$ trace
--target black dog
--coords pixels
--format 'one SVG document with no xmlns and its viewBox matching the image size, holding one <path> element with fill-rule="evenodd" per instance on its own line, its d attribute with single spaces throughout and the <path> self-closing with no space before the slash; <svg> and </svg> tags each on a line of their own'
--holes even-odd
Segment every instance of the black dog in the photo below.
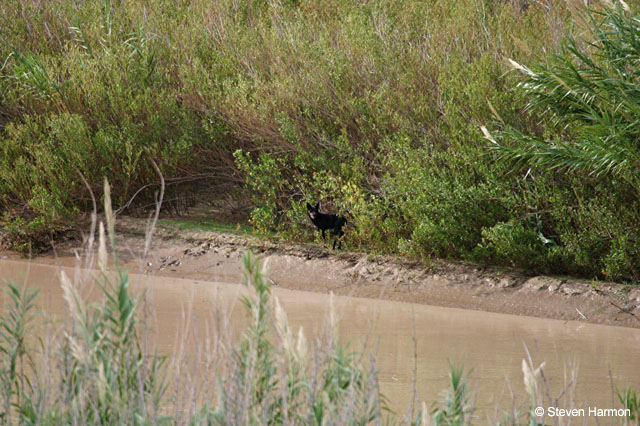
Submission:
<svg viewBox="0 0 640 426">
<path fill-rule="evenodd" d="M 323 240 L 326 241 L 325 232 L 326 230 L 330 230 L 335 239 L 333 245 L 334 250 L 337 242 L 339 242 L 338 249 L 341 249 L 341 245 L 342 241 L 340 239 L 344 234 L 342 228 L 347 222 L 346 218 L 335 214 L 323 213 L 319 212 L 319 203 L 312 207 L 307 201 L 307 207 L 309 216 L 314 225 L 320 230 L 322 231 Z"/>
</svg>

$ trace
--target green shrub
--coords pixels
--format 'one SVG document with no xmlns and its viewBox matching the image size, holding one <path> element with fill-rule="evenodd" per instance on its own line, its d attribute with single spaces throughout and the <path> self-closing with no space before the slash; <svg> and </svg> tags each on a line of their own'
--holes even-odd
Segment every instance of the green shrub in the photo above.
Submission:
<svg viewBox="0 0 640 426">
<path fill-rule="evenodd" d="M 234 153 L 237 166 L 246 176 L 246 188 L 249 193 L 252 200 L 257 207 L 251 212 L 251 222 L 258 229 L 263 231 L 277 229 L 280 222 L 282 193 L 286 184 L 281 175 L 284 164 L 279 158 L 275 158 L 263 152 L 254 162 L 249 155 L 239 150 Z"/>
<path fill-rule="evenodd" d="M 483 230 L 483 241 L 474 250 L 474 257 L 485 262 L 505 265 L 522 267 L 537 273 L 561 270 L 562 265 L 560 261 L 562 251 L 554 241 L 548 239 L 541 233 L 525 227 L 521 222 L 509 222 L 505 223 L 499 223 L 492 228 Z"/>
<path fill-rule="evenodd" d="M 501 125 L 495 137 L 485 130 L 485 135 L 492 143 L 491 148 L 503 162 L 518 170 L 533 168 L 534 173 L 556 172 L 556 181 L 571 187 L 571 191 L 556 191 L 553 214 L 563 251 L 573 259 L 572 269 L 582 273 L 612 279 L 637 281 L 640 276 L 637 266 L 640 262 L 637 205 L 639 190 L 637 173 L 640 157 L 637 144 L 640 100 L 635 69 L 640 55 L 640 47 L 636 41 L 640 25 L 636 15 L 620 3 L 613 8 L 587 10 L 586 17 L 591 31 L 581 39 L 569 37 L 564 41 L 561 52 L 551 58 L 546 65 L 535 65 L 529 68 L 512 61 L 512 65 L 525 76 L 517 87 L 528 99 L 528 109 L 546 117 L 554 125 L 543 133 L 529 133 L 509 124 Z"/>
<path fill-rule="evenodd" d="M 637 281 L 640 276 L 638 268 L 638 256 L 640 248 L 640 235 L 637 227 L 639 202 L 630 193 L 628 188 L 621 186 L 614 180 L 610 182 L 598 180 L 575 178 L 570 189 L 560 192 L 553 202 L 553 217 L 557 234 L 563 250 L 571 261 L 569 270 L 585 275 L 598 276 L 614 280 Z"/>
<path fill-rule="evenodd" d="M 205 143 L 220 136 L 206 133 L 199 114 L 183 106 L 177 97 L 179 87 L 171 83 L 168 68 L 160 63 L 162 42 L 149 31 L 146 20 L 137 8 L 106 0 L 73 8 L 55 1 L 41 7 L 8 2 L 3 17 L 9 19 L 25 7 L 33 12 L 29 19 L 6 22 L 8 31 L 0 33 L 0 57 L 4 58 L 0 76 L 3 110 L 0 122 L 0 206 L 10 239 L 17 247 L 30 238 L 39 246 L 77 221 L 92 205 L 81 175 L 93 190 L 100 188 L 103 176 L 108 176 L 113 185 L 115 202 L 120 207 L 136 193 L 138 205 L 150 202 L 158 177 L 148 159 L 159 163 L 166 180 L 175 178 L 194 162 L 192 151 L 195 145 Z M 17 219 L 50 230 L 47 240 L 29 226 L 19 226 Z M 140 193 L 136 191 L 146 187 L 151 189 Z"/>
<path fill-rule="evenodd" d="M 513 197 L 495 177 L 487 166 L 480 162 L 472 162 L 475 156 L 458 152 L 426 150 L 410 150 L 405 154 L 393 155 L 389 162 L 389 168 L 392 172 L 385 181 L 385 193 L 396 210 L 407 231 L 403 238 L 410 242 L 404 244 L 405 250 L 409 250 L 409 254 L 423 254 L 447 257 L 466 257 L 482 239 L 482 231 L 508 219 L 514 203 Z"/>
</svg>

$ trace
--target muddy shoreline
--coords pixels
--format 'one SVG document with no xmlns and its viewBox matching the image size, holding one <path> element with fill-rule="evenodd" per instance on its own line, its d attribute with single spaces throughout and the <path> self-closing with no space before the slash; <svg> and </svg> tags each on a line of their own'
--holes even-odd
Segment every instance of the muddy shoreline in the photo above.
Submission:
<svg viewBox="0 0 640 426">
<path fill-rule="evenodd" d="M 355 252 L 336 252 L 316 244 L 296 245 L 266 241 L 251 237 L 217 232 L 180 230 L 170 226 L 157 226 L 148 259 L 141 259 L 144 248 L 144 221 L 131 218 L 121 218 L 118 225 L 118 245 L 121 249 L 121 258 L 130 271 L 164 276 L 233 283 L 238 283 L 242 278 L 240 258 L 244 251 L 251 249 L 263 258 L 270 278 L 275 285 L 287 289 L 363 297 L 510 314 L 640 328 L 640 288 L 608 283 L 592 283 L 574 279 L 541 276 L 533 277 L 509 270 L 484 269 L 472 264 L 445 262 L 439 260 L 427 265 L 419 262 L 409 262 L 392 256 L 377 256 Z M 75 263 L 80 250 L 71 241 L 60 245 L 52 252 L 32 260 L 37 263 L 69 265 Z M 19 254 L 2 252 L 4 258 L 18 258 Z"/>
</svg>

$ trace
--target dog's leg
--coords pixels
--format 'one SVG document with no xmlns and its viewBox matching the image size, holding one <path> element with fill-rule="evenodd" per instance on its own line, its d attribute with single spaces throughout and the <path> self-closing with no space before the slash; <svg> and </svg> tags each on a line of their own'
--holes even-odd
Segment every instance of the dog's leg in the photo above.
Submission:
<svg viewBox="0 0 640 426">
<path fill-rule="evenodd" d="M 325 229 L 322 229 L 322 233 L 323 241 L 327 242 L 326 241 Z"/>
<path fill-rule="evenodd" d="M 343 225 L 343 223 L 338 223 L 334 229 L 331 232 L 335 239 L 334 240 L 333 248 L 335 251 L 335 246 L 337 241 L 338 243 L 338 247 L 339 251 L 341 249 L 342 241 L 341 237 L 344 235 L 344 231 L 341 229 Z"/>
</svg>

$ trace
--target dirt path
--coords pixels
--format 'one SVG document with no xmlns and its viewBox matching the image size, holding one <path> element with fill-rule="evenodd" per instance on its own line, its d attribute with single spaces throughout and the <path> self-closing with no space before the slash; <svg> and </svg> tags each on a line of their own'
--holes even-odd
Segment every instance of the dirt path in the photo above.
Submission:
<svg viewBox="0 0 640 426">
<path fill-rule="evenodd" d="M 288 289 L 356 296 L 538 317 L 582 321 L 640 328 L 640 288 L 549 277 L 528 277 L 516 272 L 481 269 L 476 265 L 438 261 L 430 265 L 406 262 L 398 258 L 351 252 L 335 252 L 317 245 L 298 246 L 268 242 L 250 237 L 215 232 L 178 230 L 174 227 L 160 226 L 156 231 L 150 256 L 143 262 L 140 258 L 144 248 L 142 220 L 124 218 L 119 220 L 118 233 L 119 247 L 125 247 L 121 255 L 130 270 L 163 276 L 238 283 L 242 278 L 240 259 L 243 252 L 249 248 L 261 255 L 267 266 L 269 276 L 275 285 Z M 34 262 L 68 264 L 75 262 L 75 250 L 71 244 L 65 244 L 54 253 L 39 257 Z M 12 257 L 16 255 L 3 252 L 3 257 Z"/>
</svg>

